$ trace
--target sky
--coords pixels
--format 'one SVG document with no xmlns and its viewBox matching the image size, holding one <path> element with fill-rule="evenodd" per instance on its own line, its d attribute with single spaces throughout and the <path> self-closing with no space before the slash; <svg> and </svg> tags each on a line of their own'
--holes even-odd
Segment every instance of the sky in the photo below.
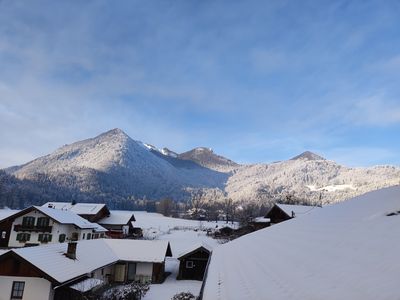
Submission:
<svg viewBox="0 0 400 300">
<path fill-rule="evenodd" d="M 23 163 L 51 152 L 63 145 L 94 136 L 113 128 L 121 128 L 133 139 L 182 152 L 198 146 L 210 147 L 217 153 L 241 163 L 269 162 L 287 159 L 307 150 L 349 166 L 369 166 L 377 164 L 400 164 L 400 1 L 240 1 L 196 0 L 122 1 L 34 1 L 0 0 L 0 168 Z"/>
</svg>

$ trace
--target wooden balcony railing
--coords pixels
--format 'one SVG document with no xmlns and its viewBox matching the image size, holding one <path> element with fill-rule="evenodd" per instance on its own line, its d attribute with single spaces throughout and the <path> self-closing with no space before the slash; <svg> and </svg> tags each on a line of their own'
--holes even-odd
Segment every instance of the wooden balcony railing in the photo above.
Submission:
<svg viewBox="0 0 400 300">
<path fill-rule="evenodd" d="M 51 233 L 52 231 L 52 226 L 28 226 L 20 224 L 18 225 L 14 225 L 14 231 L 18 232 L 22 231 L 23 232 L 42 232 Z"/>
</svg>

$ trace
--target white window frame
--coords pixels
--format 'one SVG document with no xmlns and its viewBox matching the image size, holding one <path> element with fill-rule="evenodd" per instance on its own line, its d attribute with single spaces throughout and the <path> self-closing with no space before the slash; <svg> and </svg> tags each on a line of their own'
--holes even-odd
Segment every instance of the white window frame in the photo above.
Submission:
<svg viewBox="0 0 400 300">
<path fill-rule="evenodd" d="M 190 260 L 189 260 L 187 261 L 186 262 L 186 268 L 189 269 L 194 268 L 194 262 Z"/>
</svg>

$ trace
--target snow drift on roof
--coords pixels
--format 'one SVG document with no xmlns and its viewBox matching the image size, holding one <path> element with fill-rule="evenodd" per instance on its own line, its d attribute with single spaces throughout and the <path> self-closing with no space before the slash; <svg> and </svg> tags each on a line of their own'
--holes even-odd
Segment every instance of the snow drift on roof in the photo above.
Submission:
<svg viewBox="0 0 400 300">
<path fill-rule="evenodd" d="M 70 211 L 56 209 L 45 207 L 38 206 L 34 206 L 34 208 L 53 219 L 62 224 L 72 224 L 82 229 L 98 229 L 102 232 L 101 228 L 102 229 L 106 230 L 95 223 L 92 223 L 83 218 L 79 216 L 75 213 Z"/>
<path fill-rule="evenodd" d="M 54 208 L 54 209 L 71 211 L 77 214 L 82 215 L 96 215 L 105 205 L 106 204 L 92 203 L 78 203 L 74 204 L 67 202 L 48 202 L 41 206 L 43 207 Z"/>
<path fill-rule="evenodd" d="M 127 225 L 129 221 L 134 215 L 132 211 L 110 210 L 110 216 L 106 217 L 105 217 L 98 221 L 99 224 L 110 225 Z"/>
<path fill-rule="evenodd" d="M 400 214 L 389 215 L 395 211 L 400 211 L 400 187 L 396 186 L 369 193 L 339 204 L 321 209 L 301 218 L 296 218 L 253 233 L 216 248 L 213 252 L 203 292 L 203 300 L 267 299 L 351 299 L 355 300 L 382 299 L 399 299 L 398 280 L 400 272 L 398 261 L 400 250 Z"/>
<path fill-rule="evenodd" d="M 15 249 L 11 250 L 34 265 L 41 270 L 60 283 L 84 276 L 99 268 L 119 261 L 152 262 L 163 262 L 165 258 L 168 246 L 168 241 L 121 240 L 104 239 L 78 241 L 75 260 L 66 257 L 65 254 L 67 250 L 68 243 L 52 244 L 41 246 Z"/>
</svg>

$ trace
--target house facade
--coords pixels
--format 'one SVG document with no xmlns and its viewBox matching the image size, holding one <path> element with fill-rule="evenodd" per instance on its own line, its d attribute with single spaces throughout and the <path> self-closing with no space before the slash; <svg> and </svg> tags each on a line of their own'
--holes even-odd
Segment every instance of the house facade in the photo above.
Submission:
<svg viewBox="0 0 400 300">
<path fill-rule="evenodd" d="M 89 222 L 73 213 L 68 211 L 61 211 L 42 207 L 32 206 L 13 215 L 2 221 L 2 224 L 7 224 L 9 231 L 3 244 L 7 242 L 7 246 L 13 248 L 29 246 L 34 246 L 51 243 L 60 243 L 68 241 L 98 238 L 104 237 L 107 230 L 97 224 Z"/>
<path fill-rule="evenodd" d="M 55 300 L 71 299 L 77 291 L 87 291 L 94 287 L 107 283 L 122 283 L 136 281 L 158 283 L 164 279 L 165 257 L 172 255 L 168 241 L 147 241 L 127 240 L 97 239 L 34 247 L 15 249 L 6 252 L 0 255 L 0 300 L 18 299 L 29 300 Z"/>
</svg>

